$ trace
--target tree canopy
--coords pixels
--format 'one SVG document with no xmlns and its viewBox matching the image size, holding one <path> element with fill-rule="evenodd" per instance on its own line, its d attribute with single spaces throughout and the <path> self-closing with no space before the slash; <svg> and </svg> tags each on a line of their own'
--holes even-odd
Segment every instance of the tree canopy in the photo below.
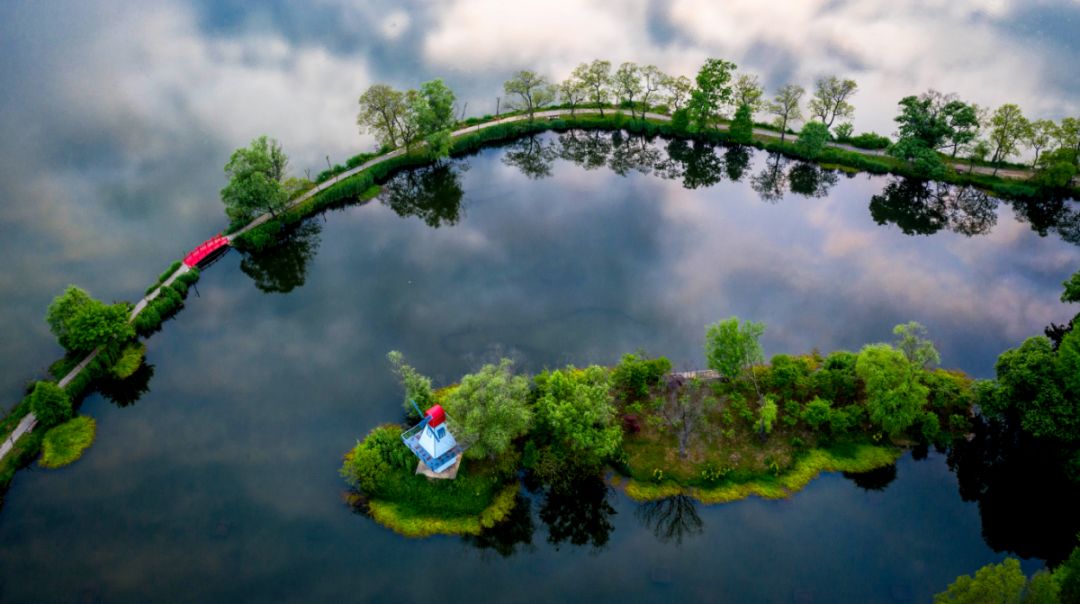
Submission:
<svg viewBox="0 0 1080 604">
<path fill-rule="evenodd" d="M 732 88 L 729 83 L 736 67 L 734 63 L 720 59 L 710 58 L 700 68 L 695 80 L 696 84 L 690 95 L 689 103 L 687 107 L 690 115 L 691 126 L 697 130 L 702 130 L 709 126 L 720 117 L 719 112 L 721 107 L 728 103 L 732 92 Z"/>
<path fill-rule="evenodd" d="M 557 89 L 553 86 L 542 76 L 526 69 L 518 72 L 509 80 L 504 83 L 504 92 L 508 95 L 515 95 L 518 99 L 507 104 L 513 109 L 521 109 L 527 112 L 531 121 L 536 110 L 553 102 L 557 95 Z"/>
<path fill-rule="evenodd" d="M 478 459 L 495 457 L 507 450 L 513 440 L 527 432 L 532 424 L 532 412 L 527 403 L 529 391 L 529 382 L 527 378 L 514 374 L 512 370 L 513 362 L 508 359 L 502 359 L 499 364 L 487 364 L 475 373 L 464 376 L 459 385 L 446 397 L 445 406 L 454 419 L 458 438 L 469 445 L 466 455 L 471 458 Z"/>
<path fill-rule="evenodd" d="M 451 128 L 455 122 L 453 110 L 455 99 L 453 91 L 440 79 L 436 78 L 421 85 L 419 92 L 411 96 L 412 109 L 416 116 L 417 136 L 424 139 L 429 157 L 440 158 L 449 156 Z"/>
<path fill-rule="evenodd" d="M 394 373 L 398 378 L 404 390 L 404 396 L 403 407 L 410 412 L 414 412 L 413 402 L 419 407 L 421 412 L 426 411 L 434 402 L 431 379 L 418 371 L 412 366 L 405 363 L 404 356 L 401 352 L 395 350 L 387 353 L 387 360 L 391 363 Z"/>
<path fill-rule="evenodd" d="M 800 154 L 809 159 L 816 159 L 822 152 L 829 138 L 828 126 L 822 122 L 814 121 L 810 121 L 804 125 L 795 144 L 797 150 Z"/>
<path fill-rule="evenodd" d="M 735 316 L 712 324 L 707 328 L 705 350 L 708 366 L 725 377 L 733 378 L 754 366 L 763 362 L 764 358 L 759 340 L 765 329 L 765 324 L 749 321 L 741 321 Z"/>
<path fill-rule="evenodd" d="M 119 343 L 135 336 L 134 328 L 128 323 L 129 313 L 128 305 L 121 303 L 109 305 L 94 299 L 85 291 L 71 284 L 62 294 L 56 297 L 48 307 L 46 320 L 61 346 L 72 352 L 89 352 L 98 346 Z"/>
<path fill-rule="evenodd" d="M 887 344 L 866 345 L 860 352 L 856 364 L 856 373 L 865 384 L 868 410 L 871 421 L 892 436 L 897 436 L 916 422 L 927 403 L 929 391 L 918 379 L 918 370 L 900 351 Z"/>
<path fill-rule="evenodd" d="M 966 575 L 961 576 L 943 592 L 936 595 L 933 604 L 985 604 L 990 603 L 1019 604 L 1027 581 L 1020 567 L 1019 561 L 1013 558 L 1007 558 L 1003 563 L 987 565 L 978 570 L 974 576 Z"/>
<path fill-rule="evenodd" d="M 594 470 L 617 451 L 622 439 L 622 427 L 615 422 L 615 410 L 611 393 L 611 382 L 608 371 L 595 365 L 584 369 L 569 368 L 542 373 L 536 376 L 536 430 L 567 456 L 562 465 L 579 466 Z"/>
<path fill-rule="evenodd" d="M 221 191 L 221 198 L 226 208 L 226 213 L 231 220 L 250 220 L 256 213 L 267 212 L 273 215 L 285 207 L 288 201 L 288 195 L 283 183 L 288 162 L 287 158 L 278 142 L 265 136 L 260 136 L 252 141 L 248 147 L 240 148 L 234 151 L 224 169 L 229 179 L 228 184 Z"/>
<path fill-rule="evenodd" d="M 44 426 L 49 427 L 57 425 L 71 418 L 73 414 L 72 403 L 68 394 L 62 388 L 51 382 L 37 381 L 30 395 L 30 408 L 39 422 Z"/>
<path fill-rule="evenodd" d="M 405 98 L 405 93 L 396 90 L 386 84 L 374 84 L 359 97 L 360 112 L 357 118 L 357 124 L 369 132 L 375 135 L 381 145 L 394 148 L 403 143 L 401 121 L 409 118 L 409 106 Z"/>
<path fill-rule="evenodd" d="M 804 87 L 789 84 L 779 89 L 772 102 L 768 104 L 768 109 L 776 118 L 776 124 L 781 132 L 781 143 L 783 144 L 789 124 L 802 118 L 800 105 L 801 99 L 805 92 Z"/>
<path fill-rule="evenodd" d="M 611 62 L 602 60 L 595 60 L 590 63 L 583 63 L 573 70 L 572 77 L 580 82 L 587 92 L 587 97 L 590 102 L 601 105 L 600 110 L 602 117 L 604 114 L 602 105 L 607 103 L 610 99 L 612 83 L 611 68 Z"/>
<path fill-rule="evenodd" d="M 821 77 L 816 81 L 814 95 L 810 102 L 809 107 L 811 115 L 826 125 L 830 129 L 837 118 L 851 118 L 854 114 L 854 106 L 847 101 L 857 90 L 857 83 L 851 79 L 842 80 L 834 76 Z"/>
</svg>

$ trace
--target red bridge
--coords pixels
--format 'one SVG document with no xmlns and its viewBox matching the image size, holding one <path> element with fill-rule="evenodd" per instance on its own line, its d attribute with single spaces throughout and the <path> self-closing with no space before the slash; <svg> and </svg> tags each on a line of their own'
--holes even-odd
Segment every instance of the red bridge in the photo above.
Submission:
<svg viewBox="0 0 1080 604">
<path fill-rule="evenodd" d="M 206 258 L 223 247 L 228 245 L 229 241 L 227 237 L 221 235 L 217 235 L 199 245 L 186 255 L 183 261 L 188 267 L 193 267 Z"/>
</svg>

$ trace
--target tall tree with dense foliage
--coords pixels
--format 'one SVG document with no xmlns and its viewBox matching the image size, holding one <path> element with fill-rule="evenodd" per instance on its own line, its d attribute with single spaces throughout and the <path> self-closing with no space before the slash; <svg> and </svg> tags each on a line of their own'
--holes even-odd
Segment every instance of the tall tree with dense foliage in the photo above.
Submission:
<svg viewBox="0 0 1080 604">
<path fill-rule="evenodd" d="M 248 220 L 258 212 L 267 212 L 274 216 L 285 207 L 288 201 L 288 196 L 283 183 L 287 166 L 288 159 L 278 142 L 265 136 L 260 136 L 252 141 L 248 147 L 238 149 L 234 151 L 224 169 L 230 181 L 221 191 L 221 198 L 226 208 L 227 215 L 233 220 Z"/>
<path fill-rule="evenodd" d="M 129 310 L 127 305 L 120 303 L 109 305 L 94 299 L 85 291 L 73 285 L 69 285 L 67 289 L 50 303 L 46 316 L 46 320 L 61 346 L 70 352 L 87 353 L 99 346 L 115 344 L 134 338 L 134 329 L 129 322 Z"/>
<path fill-rule="evenodd" d="M 867 410 L 871 420 L 892 436 L 899 436 L 917 420 L 927 403 L 929 391 L 918 379 L 918 369 L 899 351 L 887 344 L 866 345 L 860 352 L 856 364 L 856 373 L 866 386 Z"/>
<path fill-rule="evenodd" d="M 408 96 L 416 118 L 417 136 L 424 139 L 427 146 L 427 153 L 435 159 L 449 156 L 451 128 L 455 122 L 454 112 L 455 93 L 439 78 L 421 84 L 419 92 Z"/>
<path fill-rule="evenodd" d="M 720 59 L 711 58 L 706 60 L 705 64 L 700 68 L 695 80 L 696 85 L 691 94 L 687 108 L 690 115 L 691 127 L 698 131 L 703 130 L 720 117 L 719 113 L 722 106 L 729 102 L 732 91 L 730 83 L 732 72 L 737 68 L 734 63 Z"/>
<path fill-rule="evenodd" d="M 542 76 L 526 69 L 518 72 L 509 80 L 504 83 L 504 92 L 508 95 L 517 96 L 516 100 L 508 103 L 511 109 L 520 109 L 526 111 L 531 121 L 537 109 L 554 102 L 558 91 Z"/>
<path fill-rule="evenodd" d="M 381 145 L 394 148 L 405 142 L 401 139 L 400 124 L 408 110 L 404 93 L 384 84 L 375 84 L 368 88 L 359 98 L 360 112 L 357 117 L 357 124 L 374 135 Z"/>
<path fill-rule="evenodd" d="M 1017 418 L 1022 428 L 1033 436 L 1069 442 L 1080 439 L 1080 393 L 1074 371 L 1080 369 L 1080 334 L 1074 329 L 1064 336 L 1056 354 L 1050 340 L 1043 336 L 1027 338 L 1019 347 L 1002 353 L 995 364 L 996 388 L 979 403 L 985 412 L 992 415 Z"/>
<path fill-rule="evenodd" d="M 615 91 L 620 103 L 624 103 L 628 105 L 631 110 L 631 114 L 634 115 L 634 99 L 643 93 L 643 88 L 641 78 L 641 69 L 636 63 L 630 62 L 623 62 L 616 70 L 613 76 L 613 83 Z"/>
<path fill-rule="evenodd" d="M 37 381 L 30 395 L 30 408 L 39 423 L 46 427 L 50 427 L 61 424 L 71 418 L 73 414 L 72 402 L 67 392 L 52 382 Z"/>
<path fill-rule="evenodd" d="M 768 109 L 776 118 L 776 126 L 781 130 L 781 144 L 784 143 L 789 124 L 802 118 L 802 114 L 800 106 L 801 98 L 805 93 L 805 89 L 797 85 L 788 84 L 779 89 L 772 102 L 768 104 Z"/>
<path fill-rule="evenodd" d="M 506 451 L 513 440 L 526 433 L 532 424 L 532 412 L 527 403 L 529 383 L 525 377 L 513 374 L 513 361 L 504 358 L 499 364 L 488 364 L 475 373 L 464 376 L 458 386 L 446 398 L 445 407 L 455 422 L 455 429 L 459 439 L 469 445 L 466 455 L 473 459 L 494 458 Z"/>
<path fill-rule="evenodd" d="M 823 123 L 816 121 L 810 121 L 804 125 L 795 144 L 796 149 L 802 156 L 812 160 L 817 158 L 824 149 L 829 137 L 828 127 Z"/>
<path fill-rule="evenodd" d="M 603 116 L 603 106 L 609 102 L 612 88 L 611 62 L 603 60 L 595 60 L 590 63 L 582 63 L 572 72 L 572 77 L 578 80 L 587 91 L 587 97 L 591 103 L 599 104 L 601 116 Z"/>
<path fill-rule="evenodd" d="M 572 467 L 590 471 L 597 471 L 606 459 L 615 454 L 621 444 L 622 429 L 615 421 L 615 410 L 611 393 L 611 380 L 606 369 L 595 366 L 583 369 L 569 368 L 542 373 L 536 376 L 535 430 L 561 459 L 560 468 Z"/>
<path fill-rule="evenodd" d="M 838 118 L 851 118 L 854 114 L 854 106 L 847 101 L 857 92 L 857 83 L 851 79 L 842 80 L 834 76 L 819 78 L 816 82 L 814 95 L 809 104 L 810 114 L 831 129 L 833 122 Z"/>
<path fill-rule="evenodd" d="M 1028 120 L 1024 117 L 1019 106 L 1012 104 L 1004 104 L 995 111 L 990 120 L 991 128 L 989 135 L 989 140 L 993 150 L 991 160 L 995 165 L 993 173 L 995 176 L 999 168 L 998 164 L 1019 151 L 1019 144 L 1029 126 Z"/>
</svg>

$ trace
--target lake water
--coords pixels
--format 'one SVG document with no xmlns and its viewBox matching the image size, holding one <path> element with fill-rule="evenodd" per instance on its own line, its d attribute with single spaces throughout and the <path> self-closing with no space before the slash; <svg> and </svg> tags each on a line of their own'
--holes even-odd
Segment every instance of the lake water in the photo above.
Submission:
<svg viewBox="0 0 1080 604">
<path fill-rule="evenodd" d="M 98 418 L 98 440 L 78 464 L 56 471 L 32 469 L 17 475 L 0 514 L 0 599 L 7 601 L 399 600 L 403 601 L 706 600 L 923 602 L 960 575 L 1019 550 L 1029 573 L 1059 555 L 1077 529 L 1047 522 L 1023 532 L 1009 515 L 982 516 L 941 452 L 902 457 L 895 472 L 857 479 L 827 474 L 790 499 L 702 506 L 683 499 L 642 506 L 599 484 L 572 501 L 526 491 L 513 521 L 483 538 L 403 539 L 353 511 L 341 501 L 340 456 L 372 427 L 401 418 L 400 395 L 384 355 L 395 348 L 440 385 L 503 355 L 528 372 L 567 364 L 610 363 L 636 349 L 669 356 L 677 368 L 701 368 L 705 324 L 732 315 L 766 322 L 765 354 L 852 349 L 890 338 L 892 325 L 914 319 L 927 326 L 947 366 L 990 378 L 997 354 L 1073 313 L 1058 301 L 1061 282 L 1080 265 L 1080 213 L 1072 202 L 1011 205 L 965 191 L 915 185 L 887 177 L 847 176 L 751 153 L 601 134 L 545 135 L 396 178 L 380 200 L 308 221 L 280 250 L 256 256 L 230 252 L 205 272 L 185 310 L 151 339 L 141 387 L 111 385 L 83 402 L 82 412 Z"/>
</svg>

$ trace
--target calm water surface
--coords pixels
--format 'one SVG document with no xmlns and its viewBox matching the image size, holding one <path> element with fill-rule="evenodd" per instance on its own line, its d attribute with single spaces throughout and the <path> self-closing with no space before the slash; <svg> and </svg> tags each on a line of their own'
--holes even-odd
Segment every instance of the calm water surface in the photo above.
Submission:
<svg viewBox="0 0 1080 604">
<path fill-rule="evenodd" d="M 1072 314 L 1057 301 L 1061 283 L 1080 263 L 1077 209 L 1068 203 L 1019 208 L 965 192 L 925 189 L 888 178 L 831 174 L 759 154 L 579 133 L 539 137 L 395 179 L 380 201 L 329 213 L 304 225 L 281 250 L 255 257 L 231 252 L 205 272 L 185 310 L 150 341 L 143 389 L 114 386 L 87 398 L 81 411 L 98 419 L 98 440 L 79 463 L 59 471 L 20 472 L 0 513 L 0 598 L 6 601 L 399 600 L 670 600 L 923 602 L 955 578 L 1018 548 L 962 497 L 944 454 L 902 458 L 894 472 L 867 478 L 826 475 L 792 499 L 702 506 L 681 499 L 642 506 L 600 486 L 571 502 L 526 490 L 514 520 L 483 538 L 406 540 L 378 526 L 341 503 L 340 455 L 376 424 L 400 419 L 400 395 L 384 356 L 396 348 L 442 385 L 502 354 L 529 371 L 566 364 L 612 363 L 637 348 L 669 356 L 678 368 L 701 368 L 704 325 L 733 314 L 767 323 L 765 353 L 827 351 L 888 339 L 894 323 L 916 319 L 929 327 L 946 365 L 989 378 L 998 353 Z M 1023 550 L 1027 571 L 1038 569 L 1053 548 Z"/>
</svg>

